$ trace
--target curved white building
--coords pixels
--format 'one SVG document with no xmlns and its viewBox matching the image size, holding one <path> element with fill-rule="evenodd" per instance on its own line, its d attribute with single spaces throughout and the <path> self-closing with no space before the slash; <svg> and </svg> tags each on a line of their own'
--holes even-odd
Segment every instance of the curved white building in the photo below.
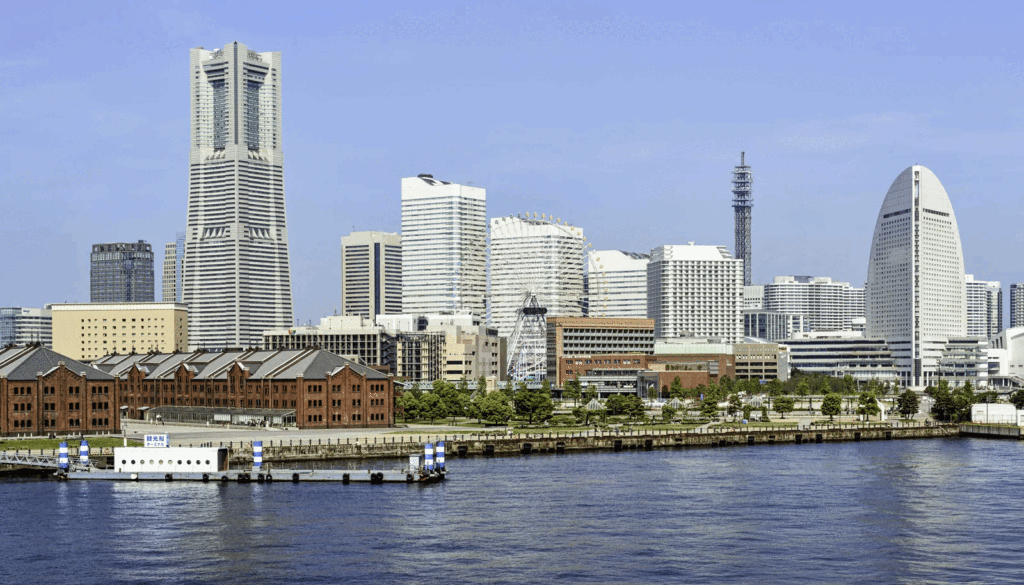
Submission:
<svg viewBox="0 0 1024 585">
<path fill-rule="evenodd" d="M 967 330 L 965 274 L 961 241 L 955 216 L 947 193 L 934 173 L 925 167 L 916 165 L 905 169 L 891 185 L 877 217 L 868 266 L 866 300 L 867 338 L 884 338 L 893 352 L 902 385 L 918 388 L 937 382 L 939 362 L 950 338 L 965 337 Z"/>
</svg>

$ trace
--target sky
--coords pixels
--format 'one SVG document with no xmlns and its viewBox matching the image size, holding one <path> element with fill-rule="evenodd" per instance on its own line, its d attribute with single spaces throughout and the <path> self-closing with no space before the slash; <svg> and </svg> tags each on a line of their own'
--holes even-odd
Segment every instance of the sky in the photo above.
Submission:
<svg viewBox="0 0 1024 585">
<path fill-rule="evenodd" d="M 862 287 L 877 212 L 891 183 L 904 168 L 917 163 L 934 170 L 950 196 L 960 229 L 967 272 L 1004 285 L 1024 280 L 1021 187 L 1024 182 L 1024 61 L 1015 4 L 939 2 L 724 2 L 316 3 L 314 2 L 19 3 L 6 6 L 0 25 L 0 196 L 5 214 L 0 229 L 0 307 L 89 301 L 89 254 L 92 243 L 147 240 L 156 250 L 157 301 L 164 245 L 185 228 L 188 178 L 189 51 L 193 47 L 218 48 L 236 40 L 257 51 L 281 51 L 284 168 L 295 319 L 304 324 L 340 310 L 340 237 L 355 229 L 400 232 L 400 178 L 421 174 L 487 189 L 487 217 L 544 212 L 581 227 L 594 248 L 646 252 L 660 245 L 693 243 L 734 247 L 731 173 L 743 150 L 753 171 L 753 282 L 768 283 L 777 275 L 824 275 Z"/>
</svg>

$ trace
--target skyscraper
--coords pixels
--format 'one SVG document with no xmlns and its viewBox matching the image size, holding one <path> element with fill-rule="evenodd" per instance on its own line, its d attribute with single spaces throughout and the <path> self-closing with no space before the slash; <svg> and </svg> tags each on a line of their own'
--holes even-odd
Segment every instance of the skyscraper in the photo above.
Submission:
<svg viewBox="0 0 1024 585">
<path fill-rule="evenodd" d="M 603 250 L 589 253 L 587 277 L 588 314 L 593 317 L 614 317 L 647 318 L 647 267 L 651 254 L 609 250 Z"/>
<path fill-rule="evenodd" d="M 90 303 L 146 302 L 154 302 L 154 260 L 151 245 L 140 239 L 137 243 L 114 243 L 96 244 L 92 246 L 90 278 Z"/>
<path fill-rule="evenodd" d="M 425 314 L 452 312 L 471 312 L 481 316 L 485 315 L 486 269 L 486 193 L 485 189 L 436 180 L 428 173 L 411 178 L 403 178 L 401 183 L 402 235 L 402 305 L 404 313 Z"/>
<path fill-rule="evenodd" d="M 744 324 L 742 314 L 744 289 L 742 261 L 731 257 L 725 246 L 698 246 L 692 244 L 663 246 L 653 249 L 647 270 L 648 278 L 648 317 L 655 320 L 655 338 L 694 337 L 716 339 L 723 343 L 737 343 L 742 340 Z"/>
<path fill-rule="evenodd" d="M 813 331 L 829 331 L 852 330 L 853 319 L 865 317 L 864 290 L 851 287 L 849 283 L 833 281 L 830 277 L 790 276 L 776 276 L 773 283 L 763 285 L 763 306 L 765 310 L 783 313 L 804 315 L 805 319 L 802 325 Z"/>
<path fill-rule="evenodd" d="M 183 273 L 183 302 L 189 305 L 189 347 L 211 349 L 259 345 L 262 331 L 292 325 L 293 315 L 285 208 L 281 135 L 281 57 L 279 52 L 258 53 L 235 41 L 218 50 L 190 49 L 190 164 L 188 210 Z"/>
<path fill-rule="evenodd" d="M 1014 283 L 1010 285 L 1010 327 L 1024 327 L 1024 283 Z"/>
<path fill-rule="evenodd" d="M 18 345 L 24 345 L 38 343 L 46 347 L 52 347 L 52 314 L 49 306 L 45 308 L 26 308 L 20 307 L 0 308 L 0 348 L 11 344 Z"/>
<path fill-rule="evenodd" d="M 976 280 L 972 274 L 965 275 L 966 285 L 967 331 L 968 336 L 989 338 L 997 334 L 1003 329 L 1002 324 L 1002 296 L 1001 283 L 997 281 L 986 281 Z"/>
<path fill-rule="evenodd" d="M 745 164 L 745 152 L 741 152 L 741 163 L 733 169 L 732 187 L 734 215 L 735 245 L 736 258 L 743 260 L 743 285 L 748 286 L 752 285 L 752 269 L 751 258 L 752 252 L 751 231 L 753 199 L 752 194 L 752 172 L 750 167 Z"/>
<path fill-rule="evenodd" d="M 902 385 L 920 388 L 938 382 L 939 363 L 950 338 L 965 336 L 967 327 L 964 263 L 960 235 L 950 199 L 936 175 L 924 166 L 914 165 L 903 171 L 891 185 L 878 214 L 869 258 L 866 298 L 867 338 L 884 338 L 893 352 Z"/>
<path fill-rule="evenodd" d="M 400 234 L 369 231 L 355 232 L 341 238 L 341 298 L 344 315 L 358 315 L 372 320 L 378 314 L 402 314 L 402 243 Z"/>
<path fill-rule="evenodd" d="M 176 241 L 165 243 L 165 251 L 162 280 L 162 301 L 166 303 L 182 302 L 182 271 L 184 251 L 185 232 L 179 232 L 176 236 Z"/>
</svg>

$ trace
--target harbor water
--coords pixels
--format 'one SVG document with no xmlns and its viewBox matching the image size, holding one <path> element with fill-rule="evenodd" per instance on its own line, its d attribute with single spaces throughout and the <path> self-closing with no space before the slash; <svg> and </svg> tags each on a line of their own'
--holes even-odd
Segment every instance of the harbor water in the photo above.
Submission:
<svg viewBox="0 0 1024 585">
<path fill-rule="evenodd" d="M 395 582 L 494 583 L 1011 582 L 1023 579 L 1021 530 L 1024 514 L 1020 469 L 1023 442 L 959 438 L 945 439 L 679 449 L 448 460 L 449 480 L 435 485 L 254 484 L 8 481 L 2 484 L 4 522 L 0 523 L 0 582 L 69 583 L 386 583 Z"/>
</svg>

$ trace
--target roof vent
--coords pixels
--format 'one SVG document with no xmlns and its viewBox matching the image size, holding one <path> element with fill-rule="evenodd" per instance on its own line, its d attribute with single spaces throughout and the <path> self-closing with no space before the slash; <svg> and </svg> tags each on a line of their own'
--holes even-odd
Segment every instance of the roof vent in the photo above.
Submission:
<svg viewBox="0 0 1024 585">
<path fill-rule="evenodd" d="M 420 174 L 419 173 L 418 178 L 428 178 L 433 179 L 433 178 L 432 174 Z"/>
<path fill-rule="evenodd" d="M 57 365 L 59 366 L 57 367 L 62 367 L 66 365 L 64 361 L 58 361 Z"/>
</svg>

